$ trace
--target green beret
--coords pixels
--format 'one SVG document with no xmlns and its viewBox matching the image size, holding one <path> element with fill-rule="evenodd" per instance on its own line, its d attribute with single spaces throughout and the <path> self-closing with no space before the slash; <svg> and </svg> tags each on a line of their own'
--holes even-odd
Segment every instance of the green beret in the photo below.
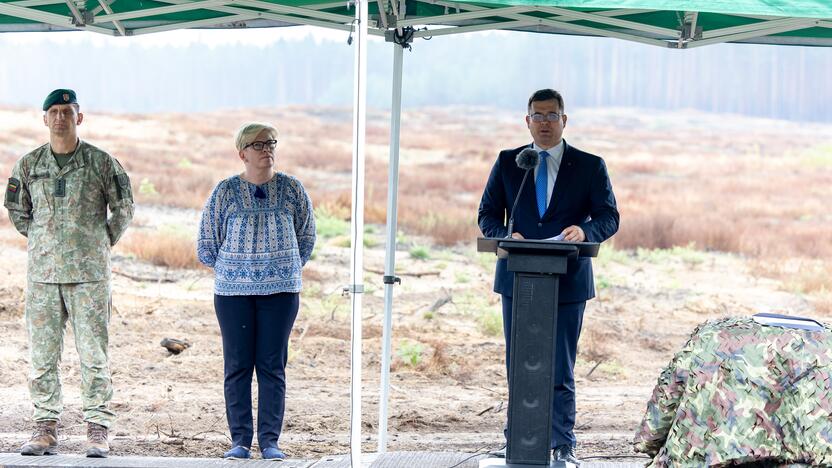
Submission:
<svg viewBox="0 0 832 468">
<path fill-rule="evenodd" d="M 58 104 L 77 104 L 76 94 L 73 90 L 67 89 L 56 89 L 47 96 L 43 104 L 43 111 L 47 111 L 52 106 Z"/>
</svg>

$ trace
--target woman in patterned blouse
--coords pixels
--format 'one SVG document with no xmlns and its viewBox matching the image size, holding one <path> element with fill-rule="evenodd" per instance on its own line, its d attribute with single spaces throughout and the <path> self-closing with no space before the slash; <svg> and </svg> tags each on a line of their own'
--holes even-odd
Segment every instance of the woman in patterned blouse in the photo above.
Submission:
<svg viewBox="0 0 832 468">
<path fill-rule="evenodd" d="M 274 170 L 278 132 L 272 125 L 260 123 L 247 123 L 236 134 L 236 146 L 245 171 L 220 182 L 214 189 L 202 213 L 197 250 L 200 261 L 215 270 L 214 305 L 222 336 L 224 361 L 224 390 L 227 416 L 233 448 L 224 454 L 224 458 L 249 458 L 253 433 L 251 391 L 252 374 L 256 369 L 258 381 L 258 443 L 264 459 L 283 459 L 286 455 L 277 447 L 283 421 L 285 396 L 285 369 L 288 351 L 288 341 L 299 307 L 299 295 L 302 285 L 302 268 L 311 256 L 316 236 L 312 203 L 302 185 L 296 178 Z"/>
</svg>

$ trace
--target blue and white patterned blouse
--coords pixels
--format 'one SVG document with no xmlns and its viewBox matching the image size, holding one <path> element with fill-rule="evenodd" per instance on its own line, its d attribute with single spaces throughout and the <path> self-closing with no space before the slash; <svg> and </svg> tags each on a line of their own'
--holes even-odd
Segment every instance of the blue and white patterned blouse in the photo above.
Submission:
<svg viewBox="0 0 832 468">
<path fill-rule="evenodd" d="M 215 270 L 215 294 L 223 296 L 248 295 L 265 295 L 286 292 L 300 292 L 302 285 L 302 268 L 311 256 L 316 237 L 314 214 L 311 200 L 300 182 L 296 178 L 277 172 L 269 182 L 258 186 L 244 180 L 237 175 L 221 181 L 214 189 L 202 213 L 197 250 L 199 261 Z"/>
</svg>

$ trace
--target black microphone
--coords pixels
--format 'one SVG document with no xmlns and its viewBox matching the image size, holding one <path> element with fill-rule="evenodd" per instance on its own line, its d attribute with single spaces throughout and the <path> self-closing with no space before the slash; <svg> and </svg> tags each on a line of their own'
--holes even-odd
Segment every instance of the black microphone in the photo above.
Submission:
<svg viewBox="0 0 832 468">
<path fill-rule="evenodd" d="M 519 168 L 525 170 L 525 173 L 510 213 L 506 238 L 511 238 L 514 221 L 514 212 L 529 174 L 531 170 L 538 166 L 540 159 L 539 152 L 531 148 L 526 148 L 519 153 L 516 158 L 516 163 Z"/>
</svg>

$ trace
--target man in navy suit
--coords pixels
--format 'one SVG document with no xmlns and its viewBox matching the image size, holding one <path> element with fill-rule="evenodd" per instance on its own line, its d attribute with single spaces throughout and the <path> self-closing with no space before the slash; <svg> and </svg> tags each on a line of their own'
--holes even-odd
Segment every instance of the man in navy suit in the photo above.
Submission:
<svg viewBox="0 0 832 468">
<path fill-rule="evenodd" d="M 562 95 L 553 89 L 544 89 L 534 92 L 528 102 L 528 114 L 525 118 L 534 144 L 500 152 L 492 169 L 482 197 L 478 215 L 479 228 L 486 237 L 505 237 L 509 234 L 514 238 L 547 239 L 560 235 L 564 241 L 581 242 L 603 242 L 618 230 L 619 214 L 605 163 L 601 158 L 568 145 L 562 137 L 567 122 Z M 568 259 L 566 274 L 560 278 L 559 299 L 555 344 L 554 381 L 551 446 L 555 460 L 579 464 L 575 451 L 576 439 L 573 431 L 576 411 L 575 401 L 574 366 L 586 301 L 595 295 L 591 260 L 587 258 Z M 509 359 L 514 274 L 508 271 L 506 259 L 499 259 L 496 268 L 494 291 L 501 294 L 507 367 Z M 522 193 L 518 193 L 525 171 L 517 166 L 515 159 L 522 150 L 530 147 L 540 152 L 540 163 L 529 176 Z M 511 215 L 510 211 L 518 195 L 520 199 L 514 213 L 513 232 L 507 234 L 507 221 Z"/>
</svg>

